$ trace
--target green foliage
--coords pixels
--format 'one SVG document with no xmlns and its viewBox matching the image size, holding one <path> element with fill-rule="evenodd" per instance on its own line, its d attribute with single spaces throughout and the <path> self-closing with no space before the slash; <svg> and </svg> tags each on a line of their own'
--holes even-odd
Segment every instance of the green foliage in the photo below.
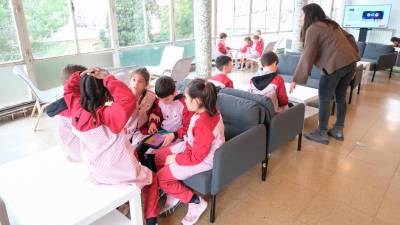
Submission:
<svg viewBox="0 0 400 225">
<path fill-rule="evenodd" d="M 176 22 L 176 38 L 179 39 L 186 39 L 193 38 L 194 26 L 193 2 L 193 0 L 176 0 L 175 6 Z"/>
<path fill-rule="evenodd" d="M 1 51 L 0 58 L 0 62 L 20 59 L 20 55 L 19 50 L 16 33 L 13 22 L 9 2 L 8 0 L 0 0 L 0 53 Z"/>
</svg>

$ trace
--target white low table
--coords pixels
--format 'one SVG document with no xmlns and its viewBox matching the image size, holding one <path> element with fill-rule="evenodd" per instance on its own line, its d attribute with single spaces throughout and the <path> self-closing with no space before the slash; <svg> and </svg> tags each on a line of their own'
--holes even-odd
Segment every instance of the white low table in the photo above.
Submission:
<svg viewBox="0 0 400 225">
<path fill-rule="evenodd" d="M 295 103 L 304 103 L 306 107 L 305 108 L 305 118 L 308 118 L 318 114 L 318 108 L 312 107 L 313 106 L 308 106 L 307 103 L 314 102 L 312 101 L 318 100 L 318 89 L 307 87 L 306 86 L 296 85 L 296 87 L 291 94 L 290 92 L 289 94 L 290 87 L 290 83 L 285 83 L 285 85 L 288 97 L 290 102 Z"/>
<path fill-rule="evenodd" d="M 76 225 L 99 224 L 130 224 L 143 225 L 141 198 L 141 194 L 140 189 L 135 186 L 127 185 L 114 186 L 110 185 L 98 185 L 94 184 L 89 180 L 88 171 L 85 164 L 81 163 L 72 163 L 67 160 L 59 148 L 54 148 L 0 166 L 0 198 L 5 204 L 8 209 L 12 211 L 21 225 Z M 132 220 L 128 219 L 114 209 L 128 201 L 130 202 L 131 216 Z M 8 225 L 9 223 L 4 205 L 0 202 L 0 222 L 4 225 Z M 110 219 L 117 223 L 109 223 Z"/>
</svg>

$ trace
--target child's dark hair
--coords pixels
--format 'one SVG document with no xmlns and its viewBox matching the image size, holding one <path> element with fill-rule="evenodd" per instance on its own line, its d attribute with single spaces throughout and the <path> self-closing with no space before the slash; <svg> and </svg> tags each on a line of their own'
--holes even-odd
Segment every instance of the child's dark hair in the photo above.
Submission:
<svg viewBox="0 0 400 225">
<path fill-rule="evenodd" d="M 159 78 L 158 78 L 155 84 L 155 94 L 160 98 L 164 98 L 175 93 L 175 89 L 176 91 L 175 82 L 171 77 L 167 76 L 163 76 Z"/>
<path fill-rule="evenodd" d="M 392 37 L 390 41 L 393 42 L 399 42 L 400 40 L 400 38 L 396 37 Z"/>
<path fill-rule="evenodd" d="M 219 37 L 220 39 L 227 38 L 227 34 L 223 32 L 219 34 Z"/>
<path fill-rule="evenodd" d="M 253 35 L 253 39 L 258 40 L 261 38 L 257 35 Z"/>
<path fill-rule="evenodd" d="M 259 29 L 254 32 L 256 33 L 260 33 L 261 35 L 261 29 L 260 31 Z"/>
<path fill-rule="evenodd" d="M 74 72 L 80 71 L 81 72 L 86 70 L 87 68 L 84 66 L 76 64 L 67 64 L 63 69 L 62 71 L 61 78 L 62 83 L 64 84 Z"/>
<path fill-rule="evenodd" d="M 216 88 L 213 83 L 207 81 L 203 79 L 194 79 L 194 80 L 190 82 L 186 90 L 188 95 L 192 98 L 194 99 L 196 98 L 200 99 L 201 103 L 200 107 L 205 107 L 206 110 L 209 116 L 214 116 L 217 112 L 216 106 L 217 98 L 217 92 Z"/>
<path fill-rule="evenodd" d="M 222 71 L 224 66 L 231 62 L 232 60 L 229 56 L 221 55 L 222 56 L 218 56 L 215 61 L 216 65 L 216 66 L 218 69 L 218 70 Z"/>
<path fill-rule="evenodd" d="M 133 71 L 132 76 L 133 78 L 134 74 L 140 74 L 145 80 L 146 84 L 149 84 L 150 77 L 150 73 L 148 71 L 145 67 L 141 67 L 143 68 L 139 68 Z"/>
<path fill-rule="evenodd" d="M 275 62 L 276 62 L 277 65 L 279 63 L 279 59 L 277 55 L 277 54 L 273 53 L 275 52 L 270 51 L 265 53 L 261 56 L 261 64 L 264 68 L 264 66 L 269 66 Z"/>
<path fill-rule="evenodd" d="M 106 102 L 109 95 L 109 91 L 107 89 L 104 85 L 102 80 L 89 75 L 84 75 L 80 80 L 80 93 L 81 91 L 80 101 L 81 107 L 85 110 L 89 112 L 94 119 L 94 120 L 96 124 L 96 109 L 101 106 Z"/>
<path fill-rule="evenodd" d="M 249 38 L 248 36 L 243 39 L 245 40 L 243 41 L 248 42 L 252 41 L 250 37 Z"/>
</svg>

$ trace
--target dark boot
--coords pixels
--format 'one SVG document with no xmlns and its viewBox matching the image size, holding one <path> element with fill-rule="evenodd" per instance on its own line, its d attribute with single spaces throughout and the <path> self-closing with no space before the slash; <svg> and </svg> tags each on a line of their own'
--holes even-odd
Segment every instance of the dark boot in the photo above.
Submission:
<svg viewBox="0 0 400 225">
<path fill-rule="evenodd" d="M 315 131 L 308 133 L 306 133 L 304 134 L 305 138 L 310 139 L 308 140 L 314 141 L 319 143 L 328 145 L 329 143 L 327 132 L 322 130 L 316 129 Z"/>
<path fill-rule="evenodd" d="M 328 135 L 334 138 L 339 141 L 343 141 L 344 140 L 344 136 L 343 129 L 341 128 L 333 127 L 333 128 L 328 130 Z"/>
</svg>

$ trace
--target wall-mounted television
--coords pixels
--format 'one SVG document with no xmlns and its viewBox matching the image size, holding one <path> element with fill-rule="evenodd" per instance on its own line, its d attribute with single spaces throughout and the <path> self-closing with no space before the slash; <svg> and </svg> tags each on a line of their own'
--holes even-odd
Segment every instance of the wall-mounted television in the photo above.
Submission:
<svg viewBox="0 0 400 225">
<path fill-rule="evenodd" d="M 389 20 L 391 7 L 393 5 L 387 4 L 380 5 L 346 5 L 344 10 L 343 27 L 350 28 L 387 28 Z"/>
</svg>

